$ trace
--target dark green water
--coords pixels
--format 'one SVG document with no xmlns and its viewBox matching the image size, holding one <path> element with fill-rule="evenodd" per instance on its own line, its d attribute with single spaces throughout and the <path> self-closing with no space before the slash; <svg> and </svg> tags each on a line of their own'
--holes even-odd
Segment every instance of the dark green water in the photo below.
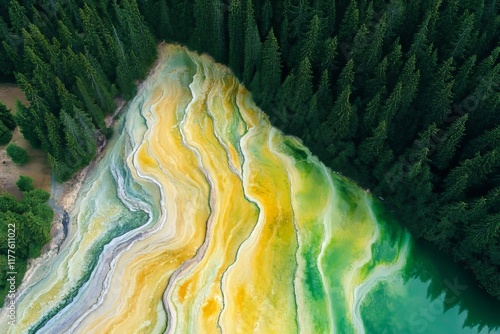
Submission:
<svg viewBox="0 0 500 334">
<path fill-rule="evenodd" d="M 388 280 L 378 284 L 376 288 L 369 294 L 363 303 L 362 311 L 366 333 L 500 333 L 500 301 L 494 299 L 479 287 L 472 274 L 427 242 L 421 241 L 413 241 L 410 255 L 404 270 Z"/>
</svg>

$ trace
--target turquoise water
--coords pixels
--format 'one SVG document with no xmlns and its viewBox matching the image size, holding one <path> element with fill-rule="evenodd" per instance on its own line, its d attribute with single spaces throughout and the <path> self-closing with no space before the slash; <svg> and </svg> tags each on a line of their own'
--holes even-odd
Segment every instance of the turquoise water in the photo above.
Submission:
<svg viewBox="0 0 500 334">
<path fill-rule="evenodd" d="M 435 247 L 427 242 L 419 240 L 413 240 L 405 268 L 389 279 L 378 284 L 367 296 L 362 305 L 362 315 L 367 333 L 427 333 L 431 334 L 452 333 L 500 333 L 500 302 L 487 294 L 484 290 L 480 289 L 471 272 L 467 271 Z"/>
</svg>

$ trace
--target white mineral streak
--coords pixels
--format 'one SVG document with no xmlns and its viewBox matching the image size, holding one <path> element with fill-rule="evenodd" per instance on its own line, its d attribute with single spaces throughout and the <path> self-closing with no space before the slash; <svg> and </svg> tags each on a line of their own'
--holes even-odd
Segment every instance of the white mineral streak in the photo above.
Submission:
<svg viewBox="0 0 500 334">
<path fill-rule="evenodd" d="M 373 251 L 383 243 L 388 226 L 375 220 L 369 195 L 344 178 L 331 172 L 295 138 L 285 136 L 270 125 L 268 117 L 256 107 L 249 94 L 228 69 L 179 46 L 161 45 L 159 60 L 116 126 L 117 131 L 101 159 L 91 168 L 80 189 L 70 212 L 69 233 L 60 249 L 50 252 L 29 272 L 19 292 L 17 303 L 17 326 L 0 323 L 0 333 L 212 333 L 223 332 L 260 333 L 365 332 L 362 315 L 362 301 L 378 283 L 402 269 L 407 257 L 409 236 L 397 230 L 394 244 L 384 245 L 387 256 L 383 260 L 376 257 Z"/>
</svg>

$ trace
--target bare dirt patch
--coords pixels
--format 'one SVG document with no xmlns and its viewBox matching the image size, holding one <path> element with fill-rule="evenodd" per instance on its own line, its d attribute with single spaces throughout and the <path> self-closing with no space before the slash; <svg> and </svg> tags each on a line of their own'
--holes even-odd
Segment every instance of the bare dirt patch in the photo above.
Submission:
<svg viewBox="0 0 500 334">
<path fill-rule="evenodd" d="M 50 192 L 51 180 L 51 173 L 46 154 L 45 152 L 32 148 L 27 140 L 23 136 L 17 127 L 13 133 L 13 137 L 11 143 L 14 143 L 25 149 L 28 153 L 30 160 L 25 166 L 19 166 L 13 163 L 6 153 L 5 149 L 8 145 L 0 146 L 0 191 L 4 190 L 12 194 L 18 198 L 22 195 L 15 184 L 20 175 L 25 175 L 34 179 L 34 186 Z M 0 100 L 15 114 L 15 109 L 16 101 L 19 100 L 24 104 L 29 104 L 25 97 L 24 93 L 15 84 L 0 84 Z"/>
</svg>

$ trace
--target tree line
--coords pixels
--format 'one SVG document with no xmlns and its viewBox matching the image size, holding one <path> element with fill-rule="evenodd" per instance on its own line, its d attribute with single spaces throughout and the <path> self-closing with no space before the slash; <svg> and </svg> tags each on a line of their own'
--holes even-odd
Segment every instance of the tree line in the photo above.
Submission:
<svg viewBox="0 0 500 334">
<path fill-rule="evenodd" d="M 0 145 L 4 145 L 10 142 L 12 138 L 12 133 L 17 126 L 13 115 L 9 109 L 2 103 L 0 101 Z"/>
<path fill-rule="evenodd" d="M 107 2 L 70 0 L 63 3 L 28 0 L 0 4 L 0 30 L 3 48 L 0 53 L 0 67 L 5 75 L 13 74 L 31 102 L 29 109 L 19 106 L 17 122 L 32 145 L 47 150 L 52 168 L 59 180 L 67 179 L 74 171 L 88 163 L 95 153 L 96 131 L 107 132 L 102 118 L 114 109 L 113 98 L 118 94 L 130 99 L 135 93 L 134 80 L 144 76 L 156 55 L 155 41 L 179 42 L 201 52 L 207 52 L 220 62 L 227 64 L 252 92 L 256 101 L 271 117 L 275 125 L 285 132 L 300 137 L 313 153 L 334 170 L 346 175 L 385 200 L 386 205 L 416 236 L 430 240 L 473 271 L 481 284 L 491 295 L 500 298 L 500 151 L 499 36 L 500 20 L 497 0 L 429 0 L 408 2 L 401 0 L 167 0 L 118 0 Z"/>
<path fill-rule="evenodd" d="M 0 32 L 2 47 L 0 54 L 0 68 L 5 76 L 14 76 L 30 103 L 29 108 L 18 102 L 15 120 L 24 136 L 33 147 L 42 149 L 47 152 L 50 165 L 58 181 L 65 181 L 75 172 L 88 164 L 96 153 L 96 144 L 99 134 L 105 135 L 112 133 L 106 128 L 105 117 L 115 110 L 115 97 L 119 94 L 126 99 L 133 97 L 136 89 L 135 80 L 144 77 L 156 55 L 156 43 L 140 14 L 136 2 L 127 0 L 103 4 L 98 1 L 73 1 L 57 2 L 12 0 L 0 3 Z"/>
<path fill-rule="evenodd" d="M 47 203 L 51 194 L 43 190 L 34 188 L 32 179 L 26 176 L 21 176 L 16 184 L 22 193 L 22 199 L 18 200 L 11 195 L 4 192 L 0 192 L 0 269 L 0 305 L 2 305 L 7 294 L 10 288 L 10 284 L 7 280 L 7 272 L 17 272 L 15 284 L 16 288 L 21 282 L 27 267 L 27 262 L 28 258 L 35 258 L 39 256 L 42 248 L 50 239 L 50 232 L 54 213 L 51 207 Z"/>
</svg>

